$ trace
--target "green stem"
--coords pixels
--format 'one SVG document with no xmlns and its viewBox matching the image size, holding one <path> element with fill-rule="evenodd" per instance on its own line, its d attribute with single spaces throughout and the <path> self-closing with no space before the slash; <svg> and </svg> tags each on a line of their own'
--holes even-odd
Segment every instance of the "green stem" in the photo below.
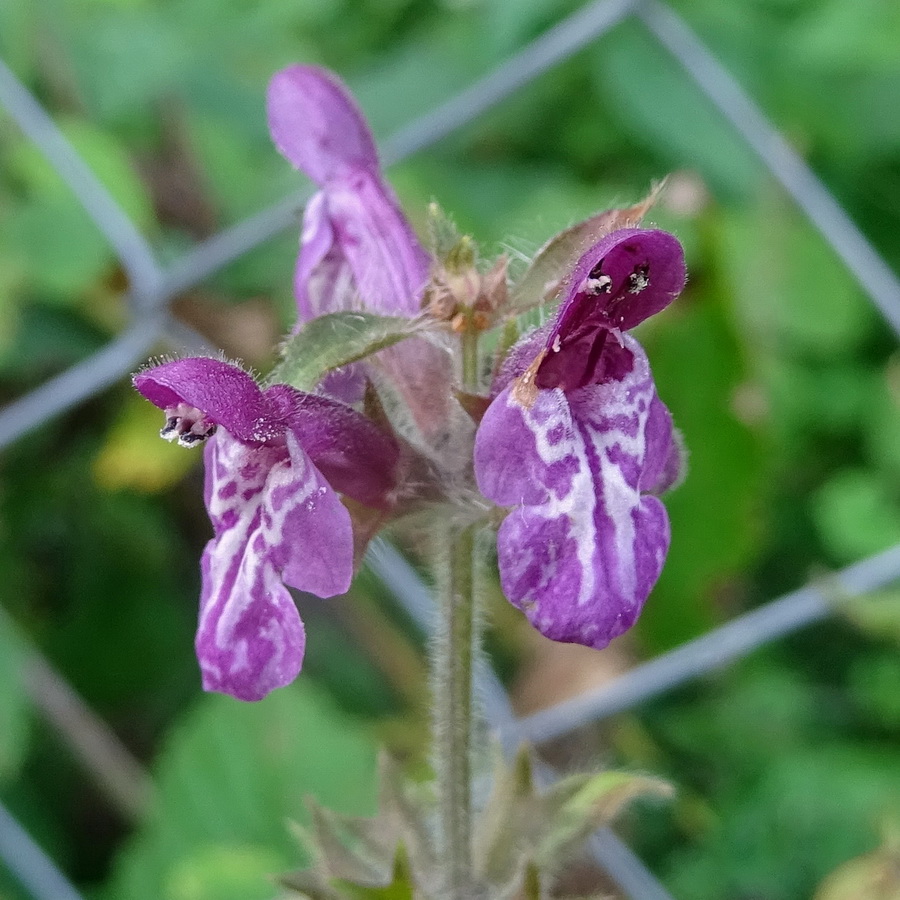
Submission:
<svg viewBox="0 0 900 900">
<path fill-rule="evenodd" d="M 474 392 L 478 390 L 478 332 L 467 330 L 461 334 L 462 358 L 462 385 L 464 390 Z"/>
<path fill-rule="evenodd" d="M 472 862 L 471 746 L 473 729 L 473 665 L 476 621 L 474 563 L 475 542 L 474 525 L 460 528 L 441 529 L 447 540 L 449 555 L 441 588 L 441 632 L 433 650 L 434 706 L 434 757 L 437 774 L 441 840 L 440 858 L 445 876 L 445 884 L 441 896 L 451 900 L 472 900 L 476 893 Z"/>
</svg>

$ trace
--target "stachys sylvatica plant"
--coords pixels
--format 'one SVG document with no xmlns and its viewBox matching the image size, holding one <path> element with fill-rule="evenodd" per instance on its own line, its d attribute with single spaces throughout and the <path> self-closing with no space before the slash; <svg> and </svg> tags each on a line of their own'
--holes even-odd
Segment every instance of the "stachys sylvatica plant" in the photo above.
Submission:
<svg viewBox="0 0 900 900">
<path fill-rule="evenodd" d="M 275 74 L 268 90 L 268 123 L 277 149 L 320 188 L 305 207 L 294 281 L 298 316 L 275 369 L 261 384 L 234 362 L 204 357 L 175 359 L 144 369 L 133 378 L 137 391 L 164 411 L 163 437 L 187 447 L 205 445 L 205 500 L 214 533 L 203 554 L 197 652 L 205 688 L 253 701 L 292 681 L 302 668 L 306 633 L 288 587 L 327 598 L 347 591 L 369 541 L 386 525 L 410 512 L 434 521 L 435 573 L 443 634 L 432 645 L 436 789 L 431 801 L 404 785 L 390 761 L 382 766 L 382 810 L 375 820 L 350 820 L 314 807 L 309 835 L 318 865 L 283 878 L 285 889 L 310 898 L 375 897 L 552 897 L 553 875 L 581 840 L 635 793 L 660 790 L 656 780 L 614 772 L 568 777 L 543 793 L 534 785 L 528 751 L 497 767 L 488 798 L 472 798 L 473 655 L 478 652 L 479 558 L 497 522 L 496 552 L 504 595 L 549 639 L 601 648 L 634 624 L 662 569 L 670 541 L 668 516 L 658 497 L 682 478 L 685 454 L 669 413 L 657 394 L 646 353 L 629 331 L 678 297 L 686 278 L 683 250 L 675 236 L 640 225 L 653 200 L 599 214 L 550 239 L 518 279 L 510 281 L 504 256 L 486 265 L 436 206 L 429 210 L 429 240 L 420 243 L 382 175 L 372 135 L 349 92 L 332 73 L 296 64 Z M 520 316 L 537 306 L 553 312 L 544 326 L 519 334 Z"/>
</svg>

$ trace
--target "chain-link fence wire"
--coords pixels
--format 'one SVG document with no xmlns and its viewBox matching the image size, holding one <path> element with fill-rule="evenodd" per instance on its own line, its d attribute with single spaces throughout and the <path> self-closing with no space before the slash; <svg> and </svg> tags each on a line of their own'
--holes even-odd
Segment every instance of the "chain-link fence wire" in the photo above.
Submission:
<svg viewBox="0 0 900 900">
<path fill-rule="evenodd" d="M 459 94 L 400 129 L 382 144 L 382 156 L 388 166 L 436 143 L 594 41 L 627 17 L 636 17 L 696 82 L 698 89 L 718 108 L 832 247 L 896 333 L 900 337 L 900 281 L 813 172 L 706 46 L 667 5 L 657 0 L 599 0 L 576 11 Z M 295 223 L 309 191 L 301 191 L 199 244 L 168 268 L 162 269 L 147 242 L 66 140 L 49 116 L 0 60 L 0 103 L 60 173 L 115 251 L 129 280 L 126 302 L 131 314 L 130 325 L 104 348 L 0 411 L 0 448 L 119 380 L 162 341 L 178 349 L 210 350 L 206 340 L 170 315 L 168 305 L 175 297 Z M 487 664 L 476 673 L 482 703 L 507 750 L 524 738 L 538 745 L 636 705 L 739 658 L 768 643 L 829 616 L 844 603 L 900 578 L 900 546 L 852 565 L 820 584 L 811 584 L 744 615 L 634 669 L 609 684 L 527 717 L 516 719 L 504 689 Z M 78 894 L 12 817 L 0 805 L 0 858 L 36 900 L 76 899 Z M 636 900 L 664 900 L 671 896 L 613 832 L 605 829 L 592 838 L 590 851 L 626 895 Z M 405 559 L 391 547 L 379 541 L 367 556 L 369 567 L 426 631 L 430 628 L 431 593 Z M 69 687 L 35 654 L 36 664 L 65 700 Z M 93 729 L 99 740 L 111 740 L 99 720 Z M 554 777 L 545 767 L 541 777 Z"/>
</svg>

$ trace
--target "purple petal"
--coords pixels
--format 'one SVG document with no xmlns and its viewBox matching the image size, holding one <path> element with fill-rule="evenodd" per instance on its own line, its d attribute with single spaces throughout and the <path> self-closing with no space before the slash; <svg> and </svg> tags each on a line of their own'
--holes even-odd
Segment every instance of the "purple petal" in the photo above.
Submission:
<svg viewBox="0 0 900 900">
<path fill-rule="evenodd" d="M 305 643 L 304 630 L 293 601 L 283 582 L 326 597 L 346 591 L 352 575 L 353 543 L 349 515 L 289 432 L 286 446 L 249 447 L 223 433 L 217 434 L 208 444 L 206 459 L 206 500 L 215 535 L 206 548 L 202 564 L 203 584 L 196 646 L 205 689 L 225 692 L 244 700 L 256 700 L 293 680 L 301 668 Z"/>
<path fill-rule="evenodd" d="M 328 214 L 336 244 L 352 270 L 361 305 L 373 311 L 388 314 L 414 314 L 419 311 L 421 295 L 429 274 L 429 258 L 400 209 L 390 188 L 374 173 L 360 169 L 332 181 L 326 190 Z M 333 302 L 328 309 L 339 308 Z"/>
<path fill-rule="evenodd" d="M 361 403 L 365 396 L 367 380 L 365 363 L 356 362 L 332 370 L 325 374 L 316 387 L 316 393 L 328 397 L 350 406 Z"/>
<path fill-rule="evenodd" d="M 380 174 L 376 148 L 364 119 L 344 85 L 330 73 L 314 67 L 294 65 L 274 75 L 268 90 L 269 127 L 280 152 L 324 188 L 312 199 L 304 215 L 304 226 L 295 280 L 300 316 L 303 321 L 321 313 L 362 306 L 384 313 L 416 313 L 429 270 L 429 259 Z M 346 264 L 352 272 L 356 290 L 348 290 Z"/>
<path fill-rule="evenodd" d="M 215 424 L 226 428 L 234 438 L 249 443 L 262 443 L 284 433 L 284 425 L 264 398 L 261 390 L 251 376 L 238 367 L 217 359 L 201 357 L 174 360 L 139 372 L 133 378 L 134 387 L 147 399 L 162 409 L 174 407 L 182 403 L 201 411 Z"/>
<path fill-rule="evenodd" d="M 678 485 L 684 478 L 686 467 L 686 453 L 679 433 L 674 429 L 671 415 L 658 396 L 654 396 L 646 426 L 646 458 L 640 487 L 644 492 L 659 495 Z"/>
<path fill-rule="evenodd" d="M 646 318 L 665 308 L 683 289 L 686 277 L 683 252 L 677 239 L 665 232 L 653 230 L 620 229 L 601 240 L 581 258 L 573 271 L 554 326 L 547 335 L 546 354 L 534 380 L 538 387 L 572 390 L 619 376 L 630 367 L 626 355 L 621 352 L 618 333 L 634 327 Z"/>
<path fill-rule="evenodd" d="M 295 294 L 298 304 L 298 316 L 297 327 L 318 315 L 352 307 L 356 297 L 356 291 L 348 262 L 336 243 L 334 230 L 328 217 L 326 196 L 322 191 L 312 197 L 305 208 L 298 256 L 294 279 Z"/>
<path fill-rule="evenodd" d="M 683 289 L 686 281 L 686 271 L 683 250 L 676 237 L 661 230 L 621 229 L 608 235 L 582 256 L 568 281 L 568 288 L 560 318 L 562 330 L 566 327 L 563 321 L 574 312 L 573 300 L 585 290 L 588 278 L 609 279 L 608 287 L 593 295 L 593 304 L 604 309 L 612 326 L 628 330 L 668 306 Z"/>
<path fill-rule="evenodd" d="M 449 449 L 448 430 L 459 432 L 461 428 L 467 431 L 465 438 L 471 443 L 471 433 L 465 428 L 470 421 L 466 415 L 461 419 L 457 414 L 461 409 L 451 393 L 455 382 L 453 357 L 446 349 L 423 338 L 410 338 L 382 351 L 373 358 L 380 372 L 385 373 L 393 389 L 401 400 L 403 408 L 408 415 L 410 429 L 426 447 Z"/>
<path fill-rule="evenodd" d="M 475 471 L 481 493 L 498 504 L 516 506 L 501 526 L 498 541 L 501 582 L 508 600 L 523 610 L 535 626 L 551 639 L 602 647 L 633 624 L 661 570 L 669 544 L 668 518 L 659 500 L 641 494 L 642 473 L 648 461 L 647 425 L 655 391 L 646 358 L 636 341 L 624 339 L 635 363 L 624 379 L 587 387 L 568 395 L 559 389 L 537 391 L 530 409 L 518 402 L 514 384 L 502 390 L 481 422 L 475 445 Z"/>
<path fill-rule="evenodd" d="M 329 597 L 344 593 L 349 589 L 353 575 L 353 536 L 350 515 L 334 491 L 292 433 L 288 431 L 287 442 L 290 458 L 290 474 L 279 470 L 269 476 L 263 521 L 272 547 L 271 558 L 280 571 L 286 584 L 321 597 Z"/>
<path fill-rule="evenodd" d="M 269 126 L 273 140 L 281 154 L 321 186 L 347 169 L 367 169 L 375 173 L 379 166 L 376 147 L 364 118 L 348 90 L 334 74 L 315 66 L 292 65 L 276 73 L 271 79 L 267 94 L 267 107 Z"/>
<path fill-rule="evenodd" d="M 316 467 L 335 489 L 366 505 L 381 508 L 389 507 L 392 494 L 396 486 L 399 449 L 396 441 L 363 415 L 350 407 L 329 397 L 301 393 L 286 385 L 275 385 L 265 392 L 273 407 L 280 408 L 290 430 Z"/>
</svg>

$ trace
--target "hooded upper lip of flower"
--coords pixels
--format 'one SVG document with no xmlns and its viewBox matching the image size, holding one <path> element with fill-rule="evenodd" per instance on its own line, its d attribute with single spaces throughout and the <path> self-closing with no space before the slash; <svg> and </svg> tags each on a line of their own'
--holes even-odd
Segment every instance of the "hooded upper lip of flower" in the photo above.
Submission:
<svg viewBox="0 0 900 900">
<path fill-rule="evenodd" d="M 244 370 L 219 359 L 187 357 L 147 369 L 134 376 L 136 390 L 167 413 L 162 435 L 189 446 L 206 441 L 206 503 L 215 532 L 203 555 L 201 608 L 196 644 L 206 690 L 224 691 L 242 699 L 259 699 L 274 688 L 289 683 L 300 671 L 305 641 L 302 623 L 285 584 L 325 597 L 347 591 L 353 574 L 354 544 L 350 515 L 336 493 L 341 492 L 368 506 L 388 508 L 395 483 L 398 449 L 395 442 L 359 413 L 329 398 L 304 394 L 284 384 L 262 390 Z"/>
<path fill-rule="evenodd" d="M 500 505 L 513 507 L 497 534 L 501 582 L 508 599 L 523 610 L 536 627 L 550 638 L 601 647 L 633 624 L 661 570 L 670 538 L 665 509 L 654 495 L 674 484 L 681 467 L 681 454 L 668 411 L 657 396 L 646 357 L 638 342 L 622 332 L 667 306 L 685 285 L 684 255 L 677 240 L 665 232 L 632 228 L 615 231 L 584 253 L 568 279 L 556 319 L 515 346 L 494 383 L 495 396 L 480 425 L 475 444 L 475 474 L 482 494 Z"/>
<path fill-rule="evenodd" d="M 322 188 L 307 204 L 295 277 L 295 290 L 301 320 L 360 304 L 378 313 L 417 314 L 429 271 L 429 259 L 400 210 L 393 193 L 382 178 L 375 144 L 363 117 L 345 86 L 331 73 L 313 66 L 292 65 L 276 73 L 270 81 L 267 98 L 269 128 L 280 153 Z"/>
</svg>

